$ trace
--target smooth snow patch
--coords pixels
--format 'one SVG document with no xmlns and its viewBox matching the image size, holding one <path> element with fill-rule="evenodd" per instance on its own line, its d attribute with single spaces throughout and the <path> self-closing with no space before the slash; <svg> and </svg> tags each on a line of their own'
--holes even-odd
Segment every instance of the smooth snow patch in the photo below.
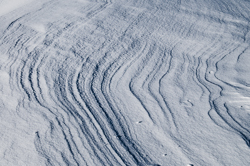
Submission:
<svg viewBox="0 0 250 166">
<path fill-rule="evenodd" d="M 34 29 L 34 30 L 38 32 L 45 33 L 46 31 L 46 27 L 42 24 L 34 24 L 30 26 Z"/>
<path fill-rule="evenodd" d="M 25 5 L 35 0 L 0 0 L 0 16 L 4 15 L 12 11 Z"/>
</svg>

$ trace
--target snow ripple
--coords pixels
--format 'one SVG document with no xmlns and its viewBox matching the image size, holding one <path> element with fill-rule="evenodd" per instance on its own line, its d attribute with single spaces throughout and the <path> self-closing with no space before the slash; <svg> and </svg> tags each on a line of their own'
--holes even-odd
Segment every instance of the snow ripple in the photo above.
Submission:
<svg viewBox="0 0 250 166">
<path fill-rule="evenodd" d="M 250 113 L 249 46 L 249 25 L 250 3 L 246 1 L 240 3 L 233 1 L 178 1 L 174 2 L 158 1 L 127 1 L 82 0 L 66 1 L 47 1 L 41 4 L 30 3 L 35 9 L 21 16 L 15 13 L 3 15 L 0 20 L 4 24 L 0 29 L 0 54 L 2 58 L 0 62 L 0 86 L 1 96 L 0 100 L 2 141 L 6 144 L 1 151 L 1 165 L 94 165 L 163 165 L 249 165 L 250 130 L 249 117 Z"/>
</svg>

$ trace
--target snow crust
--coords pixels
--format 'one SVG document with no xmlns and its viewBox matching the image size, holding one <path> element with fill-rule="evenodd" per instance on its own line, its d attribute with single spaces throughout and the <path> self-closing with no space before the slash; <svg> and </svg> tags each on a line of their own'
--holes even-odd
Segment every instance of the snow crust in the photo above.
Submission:
<svg viewBox="0 0 250 166">
<path fill-rule="evenodd" d="M 38 0 L 36 4 L 31 0 L 0 0 L 0 165 L 7 166 L 110 166 L 244 166 L 250 165 L 250 35 L 250 2 L 242 0 L 205 0 L 196 1 L 190 0 L 175 1 L 155 0 Z"/>
</svg>

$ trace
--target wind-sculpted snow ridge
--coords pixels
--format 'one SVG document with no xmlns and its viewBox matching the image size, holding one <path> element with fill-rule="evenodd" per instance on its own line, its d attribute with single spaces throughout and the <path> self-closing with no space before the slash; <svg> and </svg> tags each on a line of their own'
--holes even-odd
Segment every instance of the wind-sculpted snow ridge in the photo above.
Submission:
<svg viewBox="0 0 250 166">
<path fill-rule="evenodd" d="M 28 3 L 12 11 L 6 12 L 0 18 L 0 98 L 1 154 L 0 165 L 17 166 L 17 165 L 66 166 L 126 166 L 212 166 L 246 166 L 250 165 L 250 79 L 249 75 L 250 67 L 250 2 L 229 0 L 218 1 L 212 0 L 207 1 L 119 0 L 73 0 L 51 1 L 47 0 Z"/>
</svg>

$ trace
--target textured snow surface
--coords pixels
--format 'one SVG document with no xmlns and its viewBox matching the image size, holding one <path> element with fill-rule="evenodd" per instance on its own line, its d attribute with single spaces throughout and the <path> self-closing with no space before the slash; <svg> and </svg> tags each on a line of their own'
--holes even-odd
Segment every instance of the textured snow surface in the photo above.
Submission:
<svg viewBox="0 0 250 166">
<path fill-rule="evenodd" d="M 29 0 L 0 0 L 0 166 L 7 166 L 202 166 L 250 166 L 250 23 L 250 1 L 246 0 L 131 0 L 39 0 L 35 1 Z"/>
</svg>

